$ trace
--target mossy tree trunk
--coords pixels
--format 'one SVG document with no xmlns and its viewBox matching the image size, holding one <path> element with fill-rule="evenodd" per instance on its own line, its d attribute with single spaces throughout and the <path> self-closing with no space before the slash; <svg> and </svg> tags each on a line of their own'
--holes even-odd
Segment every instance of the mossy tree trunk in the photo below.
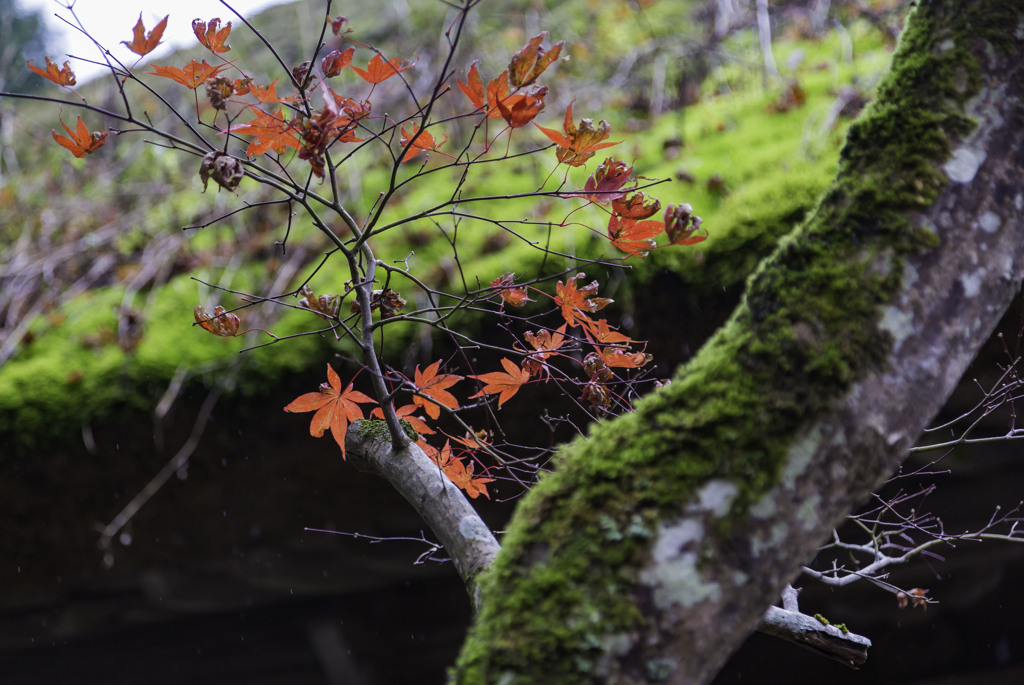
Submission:
<svg viewBox="0 0 1024 685">
<path fill-rule="evenodd" d="M 522 500 L 493 565 L 481 578 L 482 606 L 455 670 L 459 683 L 696 683 L 709 681 L 838 522 L 890 475 L 940 407 L 1020 286 L 1024 265 L 1021 230 L 1024 201 L 1019 177 L 1022 146 L 1024 7 L 1012 0 L 968 3 L 922 0 L 914 11 L 875 104 L 850 131 L 837 179 L 814 213 L 751 277 L 742 305 L 692 362 L 679 370 L 672 384 L 646 399 L 633 414 L 595 426 L 588 436 L 562 449 L 556 468 Z"/>
</svg>

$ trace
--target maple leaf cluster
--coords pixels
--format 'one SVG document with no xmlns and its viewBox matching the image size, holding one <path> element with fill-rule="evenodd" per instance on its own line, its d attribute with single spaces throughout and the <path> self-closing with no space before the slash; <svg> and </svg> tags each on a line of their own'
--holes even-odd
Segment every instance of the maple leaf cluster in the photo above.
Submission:
<svg viewBox="0 0 1024 685">
<path fill-rule="evenodd" d="M 581 197 L 591 203 L 605 207 L 609 215 L 606 235 L 613 246 L 630 256 L 643 257 L 657 247 L 657 238 L 664 233 L 668 238 L 670 245 L 694 245 L 707 239 L 707 230 L 702 228 L 702 220 L 693 214 L 693 207 L 687 203 L 668 205 L 662 222 L 651 218 L 661 210 L 661 201 L 637 189 L 638 180 L 633 174 L 633 167 L 623 161 L 607 157 L 588 179 L 581 191 L 567 194 L 568 197 Z"/>
<path fill-rule="evenodd" d="M 473 454 L 487 443 L 481 436 L 454 439 L 464 446 L 453 453 L 450 437 L 441 450 L 431 446 L 423 436 L 437 433 L 423 418 L 415 415 L 423 409 L 431 419 L 439 419 L 442 406 L 453 411 L 459 409 L 459 402 L 447 389 L 462 379 L 459 375 L 438 373 L 441 364 L 440 360 L 421 371 L 417 365 L 415 373 L 413 403 L 395 409 L 399 419 L 408 423 L 417 434 L 417 444 L 455 485 L 464 490 L 469 497 L 490 496 L 485 485 L 494 479 L 474 472 L 475 466 Z M 327 383 L 322 384 L 317 392 L 303 394 L 284 407 L 285 411 L 293 413 L 315 412 L 310 423 L 310 434 L 314 437 L 321 437 L 329 430 L 342 452 L 342 457 L 346 457 L 345 436 L 351 422 L 365 418 L 360 404 L 376 404 L 375 400 L 358 390 L 350 382 L 343 390 L 340 378 L 332 366 L 327 364 Z M 379 406 L 372 410 L 371 416 L 379 420 L 383 419 L 383 412 Z"/>
<path fill-rule="evenodd" d="M 466 82 L 458 80 L 457 85 L 477 109 L 483 111 L 486 118 L 502 118 L 511 129 L 525 127 L 543 110 L 548 88 L 535 83 L 545 70 L 558 59 L 565 41 L 556 42 L 549 50 L 541 46 L 548 32 L 542 32 L 529 40 L 527 44 L 512 56 L 508 68 L 485 85 L 478 69 L 478 60 L 471 63 Z"/>
</svg>

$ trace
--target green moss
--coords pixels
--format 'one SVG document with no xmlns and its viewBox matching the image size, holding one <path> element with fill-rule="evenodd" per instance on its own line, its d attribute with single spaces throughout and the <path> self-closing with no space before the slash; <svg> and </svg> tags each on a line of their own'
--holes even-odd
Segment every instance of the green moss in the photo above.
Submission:
<svg viewBox="0 0 1024 685">
<path fill-rule="evenodd" d="M 892 340 L 878 326 L 883 306 L 902 288 L 903 257 L 935 246 L 935 236 L 911 224 L 908 215 L 932 204 L 945 180 L 938 167 L 949 155 L 950 141 L 971 129 L 961 107 L 980 83 L 976 66 L 965 43 L 1018 24 L 1020 9 L 1009 18 L 948 3 L 915 12 L 875 105 L 853 126 L 840 158 L 838 177 L 812 216 L 751 277 L 743 304 L 693 361 L 678 372 L 673 383 L 640 403 L 636 413 L 599 425 L 560 452 L 555 472 L 541 481 L 522 501 L 504 539 L 503 551 L 481 581 L 484 604 L 457 664 L 458 683 L 584 682 L 592 667 L 613 652 L 617 636 L 627 634 L 645 621 L 634 599 L 640 583 L 638 573 L 651 555 L 650 543 L 640 538 L 609 539 L 608 530 L 621 530 L 639 512 L 651 525 L 683 515 L 680 507 L 707 481 L 720 478 L 738 486 L 731 512 L 711 535 L 728 537 L 731 525 L 780 477 L 781 468 L 803 425 L 833 405 L 859 379 L 884 360 Z M 959 37 L 951 32 L 953 16 L 973 34 Z M 956 48 L 937 49 L 952 38 Z"/>
<path fill-rule="evenodd" d="M 352 430 L 357 434 L 363 437 L 382 442 L 390 442 L 390 432 L 385 421 L 378 419 L 366 419 L 357 421 L 352 424 Z M 404 419 L 400 419 L 400 424 L 403 430 L 412 442 L 416 442 L 419 438 L 418 434 L 410 423 Z"/>
<path fill-rule="evenodd" d="M 813 617 L 818 621 L 824 625 L 828 626 L 832 624 L 820 613 L 816 613 Z"/>
</svg>

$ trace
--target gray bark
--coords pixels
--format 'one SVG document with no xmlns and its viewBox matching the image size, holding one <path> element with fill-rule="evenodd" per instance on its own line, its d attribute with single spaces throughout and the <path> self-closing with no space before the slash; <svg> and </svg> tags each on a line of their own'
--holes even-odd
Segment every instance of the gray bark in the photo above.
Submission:
<svg viewBox="0 0 1024 685">
<path fill-rule="evenodd" d="M 414 442 L 395 451 L 386 430 L 362 430 L 373 422 L 356 420 L 346 434 L 346 449 L 349 461 L 358 469 L 373 473 L 387 480 L 412 506 L 437 535 L 476 604 L 479 598 L 476 581 L 478 574 L 489 566 L 499 548 L 496 539 L 464 495 Z"/>
</svg>

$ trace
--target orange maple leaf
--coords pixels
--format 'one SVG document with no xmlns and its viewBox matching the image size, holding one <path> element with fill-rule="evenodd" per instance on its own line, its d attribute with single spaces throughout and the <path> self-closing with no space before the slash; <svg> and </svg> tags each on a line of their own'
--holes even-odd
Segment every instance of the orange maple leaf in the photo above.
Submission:
<svg viewBox="0 0 1024 685">
<path fill-rule="evenodd" d="M 509 79 L 511 84 L 516 87 L 530 85 L 544 72 L 549 65 L 557 59 L 564 45 L 564 41 L 560 41 L 552 46 L 551 50 L 547 51 L 540 45 L 548 33 L 545 31 L 530 39 L 526 45 L 513 55 L 509 67 Z"/>
<path fill-rule="evenodd" d="M 474 499 L 481 494 L 489 498 L 489 494 L 485 484 L 494 480 L 493 478 L 476 476 L 475 478 L 473 473 L 475 464 L 472 461 L 467 468 L 461 460 L 455 460 L 450 463 L 448 468 L 444 470 L 445 475 L 457 486 L 465 491 L 468 496 Z"/>
<path fill-rule="evenodd" d="M 477 375 L 468 376 L 478 380 L 485 384 L 481 391 L 471 396 L 470 399 L 491 394 L 499 394 L 499 407 L 516 394 L 522 385 L 530 379 L 530 371 L 521 368 L 509 359 L 503 357 L 501 362 L 506 372 L 493 372 Z"/>
<path fill-rule="evenodd" d="M 599 345 L 628 345 L 636 342 L 607 324 L 607 320 L 599 319 L 588 331 L 591 341 Z"/>
<path fill-rule="evenodd" d="M 664 222 L 652 220 L 637 221 L 633 219 L 621 217 L 613 213 L 610 218 L 609 224 L 607 229 L 612 245 L 631 256 L 644 257 L 656 246 L 654 239 L 664 230 Z"/>
<path fill-rule="evenodd" d="M 371 403 L 376 402 L 364 393 L 354 390 L 352 382 L 342 391 L 340 378 L 329 363 L 327 369 L 328 383 L 321 384 L 319 391 L 303 394 L 284 407 L 285 411 L 295 413 L 315 411 L 310 426 L 310 434 L 314 437 L 322 437 L 325 431 L 329 429 L 340 448 L 344 459 L 346 455 L 345 444 L 345 436 L 349 422 L 364 418 L 358 403 Z"/>
<path fill-rule="evenodd" d="M 547 359 L 554 352 L 563 346 L 567 324 L 563 323 L 556 331 L 542 330 L 535 334 L 528 330 L 524 335 L 525 340 L 537 351 L 530 354 L 523 362 L 523 368 L 533 374 L 538 375 L 545 374 L 550 378 L 550 372 L 543 360 Z"/>
<path fill-rule="evenodd" d="M 61 124 L 70 137 L 57 134 L 55 130 L 51 130 L 52 136 L 55 141 L 73 153 L 76 158 L 81 158 L 97 150 L 104 145 L 109 132 L 89 132 L 79 115 L 77 122 L 76 130 L 72 131 L 61 119 Z"/>
<path fill-rule="evenodd" d="M 612 212 L 624 218 L 637 220 L 649 218 L 658 212 L 662 206 L 659 199 L 647 195 L 641 191 L 634 191 L 624 197 L 617 198 L 612 201 Z"/>
<path fill-rule="evenodd" d="M 321 60 L 321 67 L 324 74 L 325 78 L 331 78 L 340 74 L 343 69 L 350 64 L 355 52 L 354 47 L 350 47 L 342 51 L 333 51 Z"/>
<path fill-rule="evenodd" d="M 192 25 L 193 30 L 200 43 L 213 52 L 218 54 L 228 52 L 231 47 L 224 42 L 230 33 L 232 24 L 229 20 L 223 28 L 220 28 L 220 18 L 211 19 L 208 23 L 202 21 L 197 18 L 193 20 Z"/>
<path fill-rule="evenodd" d="M 653 356 L 647 353 L 641 352 L 630 352 L 626 350 L 611 348 L 604 348 L 600 351 L 604 362 L 607 367 L 631 368 L 638 368 L 643 366 L 652 360 Z"/>
<path fill-rule="evenodd" d="M 412 60 L 401 58 L 392 59 L 385 62 L 380 54 L 376 54 L 370 61 L 366 70 L 354 66 L 350 66 L 362 79 L 371 84 L 375 85 L 413 66 L 416 63 Z"/>
<path fill-rule="evenodd" d="M 300 146 L 296 133 L 293 129 L 291 122 L 283 118 L 281 108 L 276 113 L 270 114 L 250 105 L 257 118 L 232 129 L 231 133 L 246 135 L 250 135 L 255 137 L 248 147 L 246 153 L 248 157 L 254 157 L 265 153 L 272 149 L 278 154 L 283 154 L 287 146 L 298 150 Z"/>
<path fill-rule="evenodd" d="M 474 464 L 471 463 L 468 469 L 460 459 L 452 454 L 450 441 L 446 441 L 445 446 L 440 451 L 424 442 L 419 445 L 429 457 L 456 486 L 464 490 L 470 497 L 475 499 L 478 495 L 482 494 L 490 498 L 484 484 L 495 480 L 491 478 L 473 476 Z"/>
<path fill-rule="evenodd" d="M 140 12 L 139 18 L 133 29 L 133 39 L 130 43 L 127 41 L 121 41 L 130 50 L 138 55 L 143 56 L 154 50 L 161 41 L 160 40 L 166 28 L 169 16 L 166 16 L 146 35 Z"/>
<path fill-rule="evenodd" d="M 485 88 L 477 68 L 478 60 L 472 63 L 467 76 L 467 83 L 457 80 L 458 87 L 471 101 L 477 109 L 484 109 L 488 118 L 501 118 L 502 114 L 497 107 L 497 103 L 507 97 L 509 92 L 508 75 L 507 70 L 489 82 Z"/>
<path fill-rule="evenodd" d="M 519 128 L 531 122 L 545 106 L 544 99 L 548 90 L 547 86 L 533 86 L 528 91 L 512 94 L 497 100 L 497 109 L 511 128 Z"/>
<path fill-rule="evenodd" d="M 609 124 L 603 119 L 596 127 L 591 119 L 587 118 L 582 119 L 578 126 L 572 122 L 572 102 L 568 107 L 563 126 L 564 134 L 552 129 L 536 125 L 544 134 L 558 146 L 556 157 L 560 163 L 564 163 L 570 166 L 581 166 L 599 150 L 619 144 L 619 142 L 602 142 L 609 137 L 611 129 Z"/>
<path fill-rule="evenodd" d="M 259 101 L 263 103 L 278 103 L 291 102 L 297 98 L 291 97 L 279 97 L 276 92 L 276 84 L 279 79 L 276 79 L 265 87 L 254 83 L 248 84 L 249 92 Z"/>
<path fill-rule="evenodd" d="M 33 65 L 31 61 L 25 62 L 29 69 L 58 85 L 63 86 L 72 86 L 76 85 L 76 79 L 75 75 L 71 69 L 68 61 L 64 62 L 63 68 L 59 69 L 56 63 L 52 62 L 48 56 L 45 56 L 46 67 L 45 71 Z"/>
<path fill-rule="evenodd" d="M 569 326 L 593 326 L 593 321 L 586 315 L 600 310 L 614 301 L 608 298 L 593 297 L 597 292 L 599 283 L 595 280 L 582 288 L 577 288 L 576 280 L 586 277 L 584 273 L 579 273 L 563 284 L 561 280 L 556 283 L 556 291 L 555 304 L 561 307 L 562 316 Z"/>
<path fill-rule="evenodd" d="M 443 134 L 444 140 L 438 143 L 428 131 L 424 130 L 420 130 L 418 125 L 414 124 L 411 132 L 407 132 L 404 125 L 401 130 L 402 135 L 400 144 L 403 149 L 408 145 L 410 146 L 402 158 L 402 162 L 407 162 L 421 152 L 437 151 L 447 140 L 447 136 Z"/>
<path fill-rule="evenodd" d="M 227 312 L 221 305 L 215 306 L 213 315 L 208 315 L 203 305 L 197 305 L 194 309 L 194 317 L 197 323 L 204 329 L 216 335 L 223 337 L 232 337 L 236 335 L 240 326 L 240 319 L 237 315 Z"/>
<path fill-rule="evenodd" d="M 437 374 L 442 361 L 438 360 L 421 372 L 419 366 L 415 367 L 414 384 L 416 389 L 420 394 L 413 396 L 413 403 L 424 408 L 430 418 L 437 419 L 440 415 L 440 406 L 444 406 L 452 410 L 459 409 L 458 400 L 450 393 L 446 389 L 452 386 L 464 377 L 452 374 Z"/>
<path fill-rule="evenodd" d="M 481 449 L 490 444 L 492 435 L 488 430 L 481 430 L 474 432 L 466 432 L 464 437 L 447 436 L 468 448 L 471 452 Z"/>
<path fill-rule="evenodd" d="M 418 434 L 433 434 L 436 432 L 428 426 L 424 420 L 419 417 L 414 416 L 415 412 L 419 411 L 420 407 L 414 404 L 409 404 L 395 409 L 398 418 L 407 421 Z M 378 407 L 373 410 L 372 415 L 377 418 L 383 420 L 384 416 L 382 409 Z"/>
<path fill-rule="evenodd" d="M 533 332 L 527 331 L 524 335 L 525 340 L 537 351 L 531 354 L 531 359 L 547 359 L 551 353 L 559 349 L 563 345 L 567 324 L 563 323 L 560 327 L 553 332 L 548 330 L 541 330 L 534 334 Z"/>
<path fill-rule="evenodd" d="M 500 288 L 499 292 L 502 302 L 502 307 L 506 304 L 517 308 L 525 306 L 527 302 L 535 301 L 529 298 L 525 288 L 517 288 L 513 287 L 515 277 L 514 273 L 507 272 L 491 282 L 490 286 L 494 288 Z"/>
<path fill-rule="evenodd" d="M 224 65 L 215 67 L 203 61 L 199 62 L 193 60 L 183 68 L 153 65 L 155 72 L 146 72 L 147 74 L 170 78 L 194 90 L 228 66 Z"/>
</svg>

